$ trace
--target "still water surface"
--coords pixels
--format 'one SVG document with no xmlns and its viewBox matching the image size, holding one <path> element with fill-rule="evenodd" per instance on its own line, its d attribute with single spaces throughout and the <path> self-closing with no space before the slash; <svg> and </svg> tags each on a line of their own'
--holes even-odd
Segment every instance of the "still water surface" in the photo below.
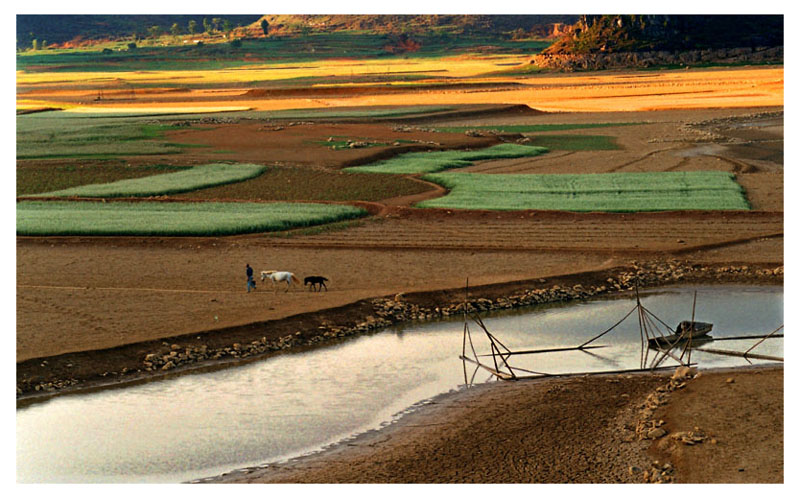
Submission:
<svg viewBox="0 0 800 500">
<path fill-rule="evenodd" d="M 279 461 L 309 453 L 371 429 L 380 428 L 426 399 L 464 387 L 466 370 L 458 358 L 462 345 L 463 322 L 457 320 L 407 325 L 353 338 L 332 346 L 284 355 L 219 371 L 187 375 L 131 387 L 64 396 L 22 408 L 16 411 L 17 481 L 57 483 L 120 482 L 181 482 L 221 474 L 238 468 Z M 697 291 L 696 320 L 714 323 L 713 337 L 768 334 L 783 324 L 783 292 L 781 287 L 726 287 L 667 288 L 643 294 L 642 304 L 673 328 L 679 321 L 691 318 L 693 293 Z M 511 349 L 575 346 L 608 329 L 635 306 L 633 298 L 600 300 L 483 316 L 488 329 Z M 590 351 L 521 356 L 513 364 L 547 374 L 639 368 L 641 358 L 639 326 L 635 314 L 596 343 L 610 347 Z M 695 352 L 691 360 L 703 368 L 748 364 L 744 359 Z M 768 340 L 753 352 L 783 356 L 783 339 Z M 716 342 L 713 348 L 746 351 L 755 340 Z M 479 354 L 488 350 L 481 341 L 482 331 L 474 323 L 471 328 Z M 474 383 L 488 382 L 486 372 L 477 372 Z M 468 366 L 467 373 L 471 379 L 474 370 Z"/>
</svg>

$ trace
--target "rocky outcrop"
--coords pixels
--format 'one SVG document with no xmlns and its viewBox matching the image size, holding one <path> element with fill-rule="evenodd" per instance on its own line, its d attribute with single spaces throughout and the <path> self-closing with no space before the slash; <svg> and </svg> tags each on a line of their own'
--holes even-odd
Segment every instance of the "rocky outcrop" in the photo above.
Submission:
<svg viewBox="0 0 800 500">
<path fill-rule="evenodd" d="M 682 66 L 686 67 L 716 63 L 723 64 L 783 64 L 784 48 L 780 47 L 769 47 L 751 48 L 747 47 L 681 51 L 677 52 L 665 51 L 630 52 L 580 54 L 539 54 L 532 57 L 531 64 L 541 68 L 567 72 L 627 68 L 645 68 L 667 66 Z"/>
</svg>

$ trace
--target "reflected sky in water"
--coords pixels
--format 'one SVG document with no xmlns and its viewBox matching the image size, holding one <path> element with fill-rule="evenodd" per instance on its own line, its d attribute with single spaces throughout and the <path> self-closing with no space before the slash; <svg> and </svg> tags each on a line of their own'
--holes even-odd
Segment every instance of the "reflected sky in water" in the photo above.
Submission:
<svg viewBox="0 0 800 500">
<path fill-rule="evenodd" d="M 381 427 L 415 404 L 448 391 L 459 390 L 464 384 L 464 369 L 461 360 L 463 322 L 458 317 L 451 321 L 409 324 L 299 353 L 291 353 L 219 371 L 186 375 L 126 388 L 64 396 L 17 410 L 17 482 L 178 482 L 216 475 L 238 468 L 283 460 L 310 452 L 368 430 Z M 672 327 L 692 315 L 692 294 L 697 291 L 696 320 L 714 323 L 713 337 L 768 334 L 783 323 L 783 292 L 781 287 L 698 287 L 668 289 L 642 294 L 642 304 Z M 482 316 L 488 329 L 512 350 L 578 345 L 607 329 L 635 307 L 633 298 L 602 300 Z M 530 369 L 550 373 L 638 368 L 641 356 L 639 327 L 635 315 L 595 343 L 611 346 L 586 353 L 574 352 L 519 357 L 513 364 Z M 695 353 L 691 359 L 701 367 L 747 365 L 744 359 Z M 783 356 L 783 340 L 768 340 L 755 352 Z M 470 327 L 478 353 L 488 352 L 488 343 L 481 344 L 482 329 L 471 323 Z M 754 341 L 719 342 L 719 349 L 746 350 Z M 475 383 L 489 380 L 486 372 L 476 374 Z"/>
</svg>

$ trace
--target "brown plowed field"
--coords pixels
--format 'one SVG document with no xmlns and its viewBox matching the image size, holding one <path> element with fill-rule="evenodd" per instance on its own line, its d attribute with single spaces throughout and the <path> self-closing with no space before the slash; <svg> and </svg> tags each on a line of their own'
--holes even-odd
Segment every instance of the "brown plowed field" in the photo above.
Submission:
<svg viewBox="0 0 800 500">
<path fill-rule="evenodd" d="M 405 152 L 435 149 L 456 149 L 485 147 L 500 142 L 494 137 L 470 137 L 463 134 L 430 132 L 422 130 L 411 132 L 395 131 L 390 124 L 335 124 L 299 122 L 272 124 L 242 122 L 235 124 L 221 124 L 169 133 L 169 139 L 174 142 L 212 146 L 212 151 L 203 151 L 196 153 L 200 161 L 219 159 L 276 164 L 287 164 L 317 168 L 340 168 L 348 165 L 366 163 Z M 385 146 L 334 150 L 327 144 L 330 138 L 338 140 L 346 139 L 386 144 Z M 403 141 L 398 145 L 392 145 L 396 141 Z M 191 154 L 181 156 L 192 158 Z"/>
<path fill-rule="evenodd" d="M 274 239 L 271 246 L 290 247 L 400 249 L 410 249 L 490 251 L 589 252 L 600 255 L 621 256 L 648 251 L 675 253 L 685 253 L 696 247 L 718 246 L 748 240 L 782 238 L 784 217 L 778 212 L 732 212 L 723 216 L 701 212 L 683 212 L 677 224 L 675 214 L 664 213 L 610 214 L 584 214 L 528 211 L 499 214 L 490 212 L 460 212 L 428 209 L 407 210 L 395 209 L 387 215 L 387 221 L 361 225 L 348 230 L 287 239 Z M 735 240 L 730 239 L 732 234 L 739 235 Z"/>
</svg>

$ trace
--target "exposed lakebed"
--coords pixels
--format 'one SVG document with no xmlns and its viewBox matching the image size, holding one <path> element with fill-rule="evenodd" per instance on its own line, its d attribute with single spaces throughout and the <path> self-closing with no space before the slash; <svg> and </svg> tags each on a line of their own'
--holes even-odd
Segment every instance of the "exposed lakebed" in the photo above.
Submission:
<svg viewBox="0 0 800 500">
<path fill-rule="evenodd" d="M 181 482 L 215 475 L 239 468 L 279 461 L 308 453 L 388 423 L 421 402 L 465 386 L 465 369 L 458 357 L 462 350 L 463 321 L 456 320 L 406 324 L 302 352 L 293 352 L 215 372 L 190 374 L 130 387 L 63 396 L 17 410 L 17 481 L 22 482 Z M 671 326 L 692 316 L 693 293 L 697 291 L 696 320 L 714 323 L 713 337 L 769 334 L 783 323 L 783 287 L 706 286 L 665 288 L 642 293 L 642 304 Z M 527 308 L 483 316 L 489 330 L 511 349 L 575 346 L 608 329 L 631 310 L 636 301 L 629 295 L 616 298 Z M 640 367 L 641 341 L 637 319 L 633 316 L 595 343 L 609 346 L 586 353 L 570 352 L 525 356 L 518 366 L 547 373 L 618 370 Z M 695 352 L 692 359 L 701 369 L 746 364 L 745 359 Z M 755 352 L 782 357 L 783 341 L 779 339 L 765 341 Z M 747 350 L 756 340 L 719 342 L 721 350 Z M 473 382 L 480 383 L 491 379 L 486 372 L 478 372 Z M 469 326 L 476 341 L 483 332 L 473 323 Z"/>
</svg>

